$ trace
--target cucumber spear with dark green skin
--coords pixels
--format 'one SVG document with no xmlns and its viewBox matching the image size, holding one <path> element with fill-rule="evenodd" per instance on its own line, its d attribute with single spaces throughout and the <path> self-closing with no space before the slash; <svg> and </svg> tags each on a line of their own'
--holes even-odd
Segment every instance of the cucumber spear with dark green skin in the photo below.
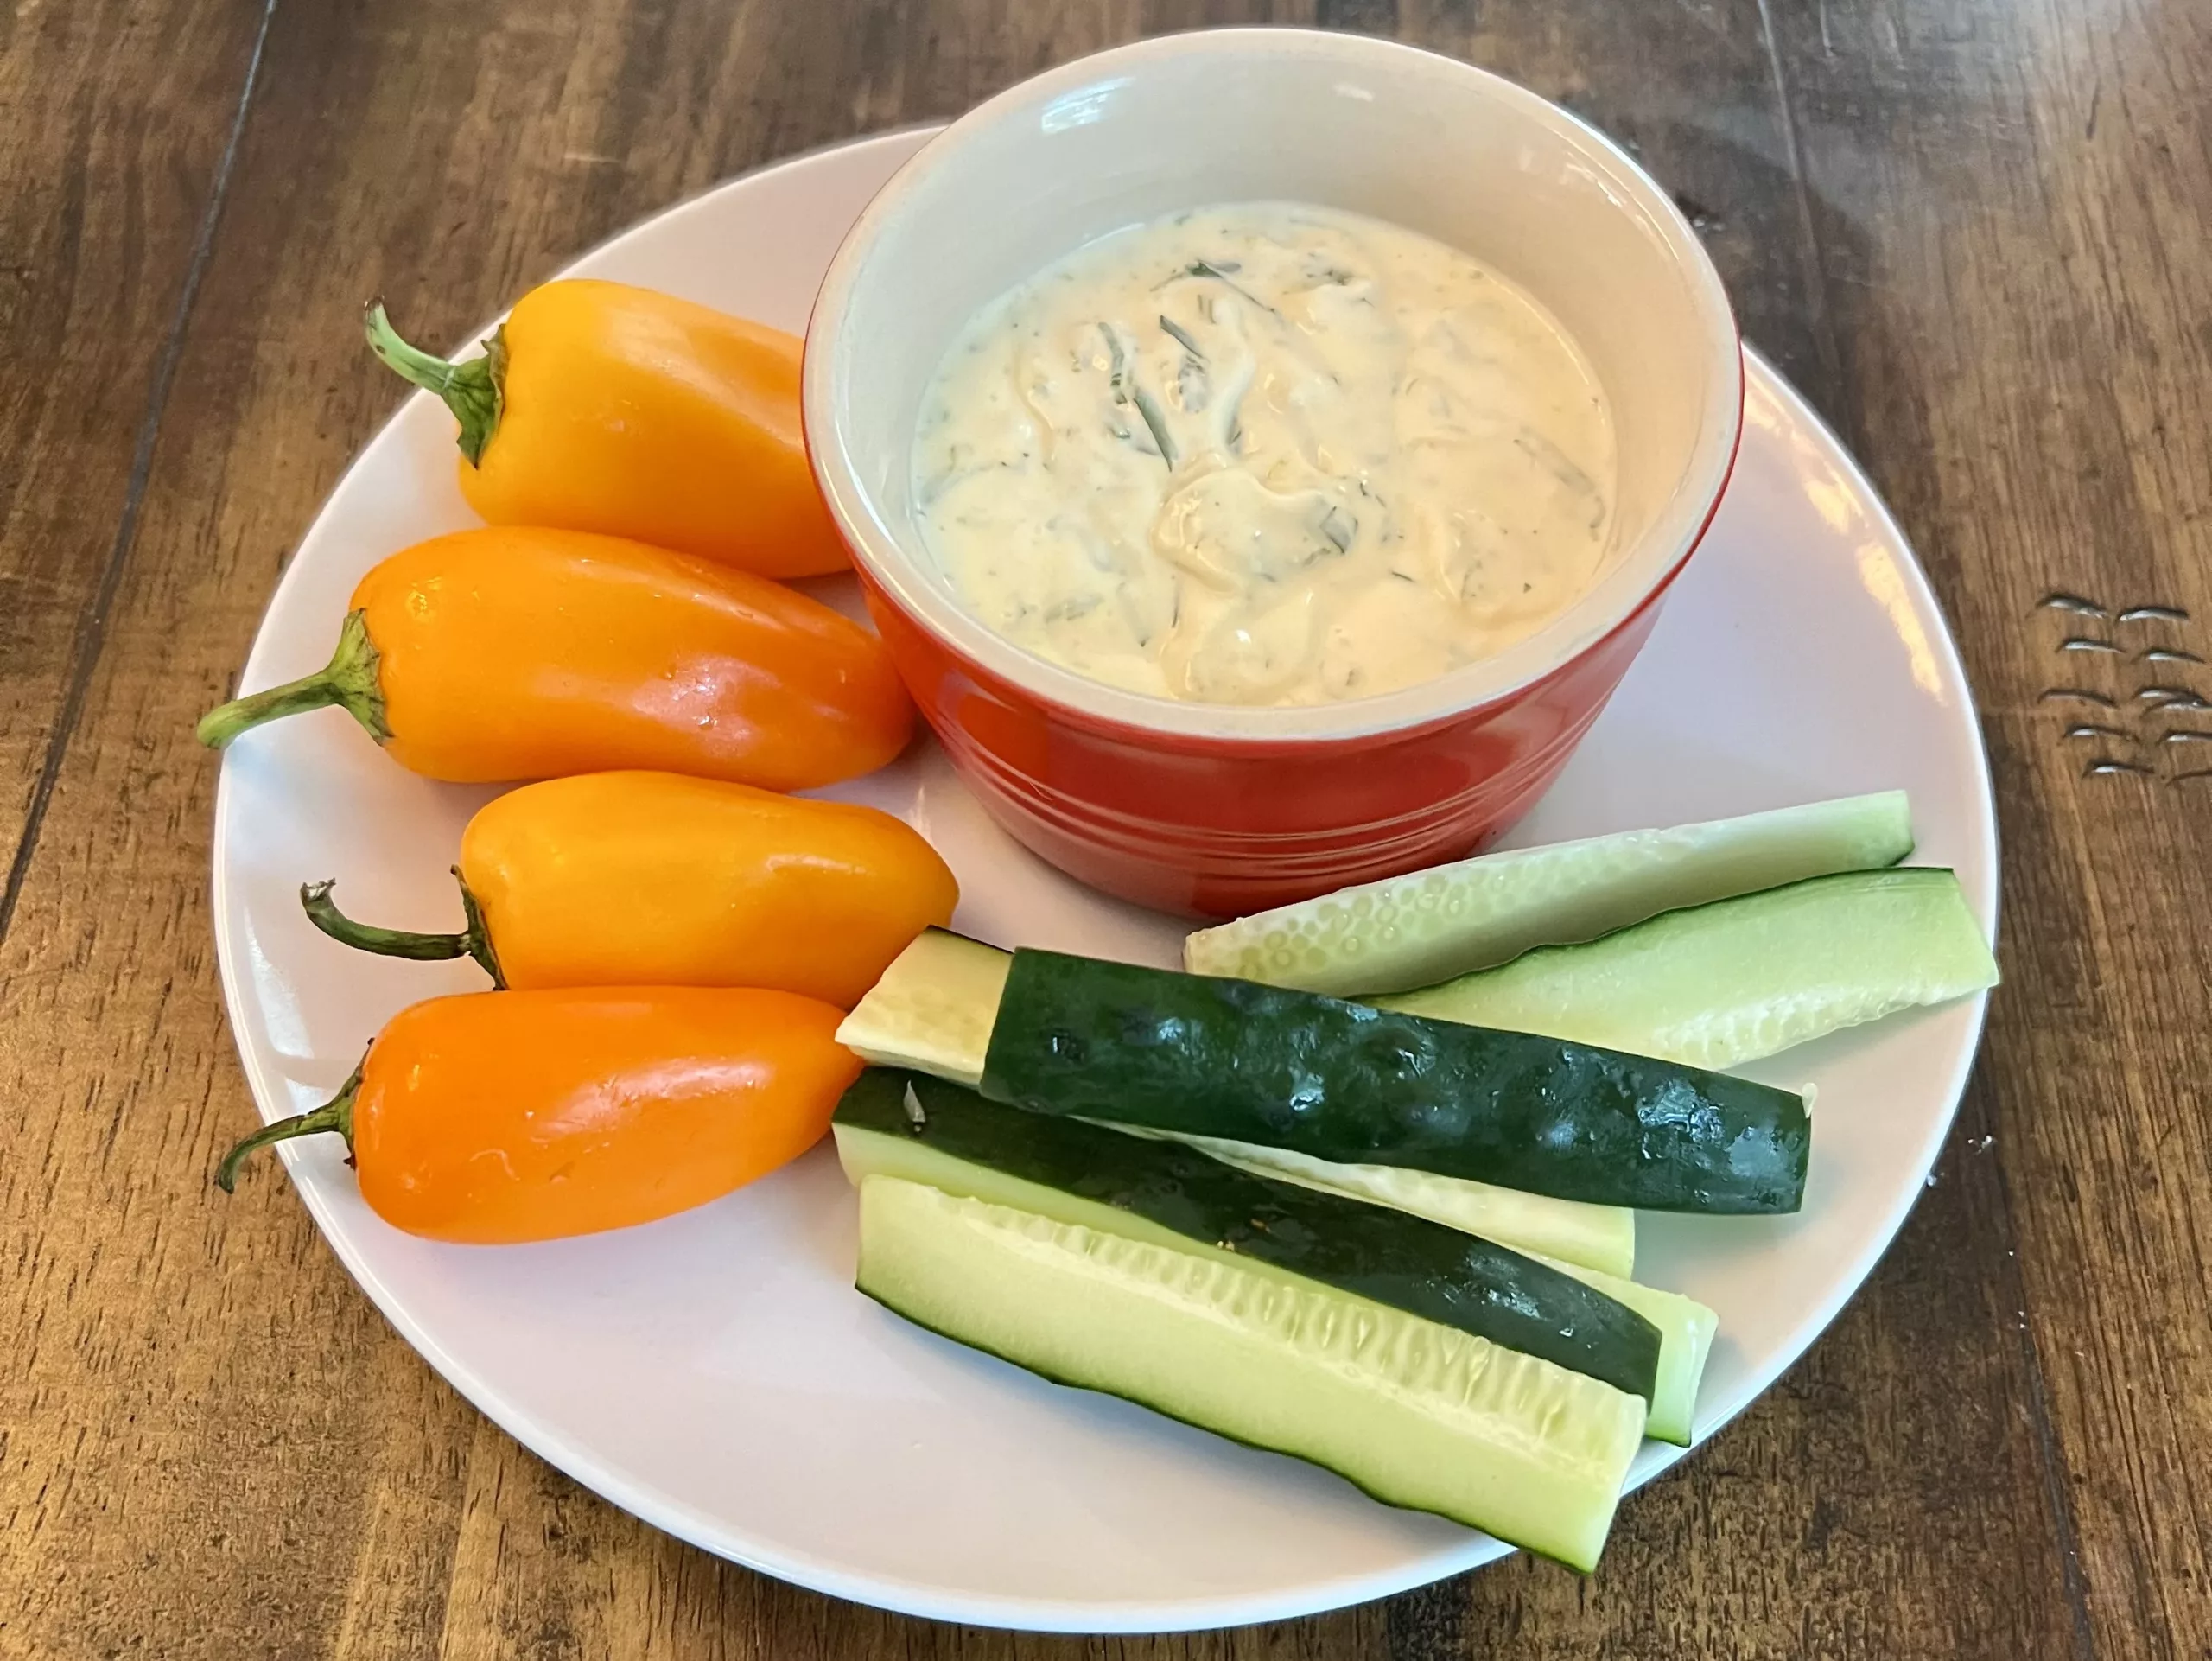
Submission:
<svg viewBox="0 0 2212 1661">
<path fill-rule="evenodd" d="M 1283 1148 L 1336 1162 L 1394 1165 L 1600 1204 L 1707 1213 L 1789 1213 L 1801 1206 L 1811 1132 L 1805 1102 L 1796 1093 L 1696 1068 L 1567 1041 L 1395 1014 L 1313 994 L 1024 949 L 1015 953 L 993 1026 L 980 1088 L 988 1098 L 1033 1111 Z"/>
<path fill-rule="evenodd" d="M 1650 1401 L 1659 1360 L 1661 1332 L 1641 1315 L 1573 1277 L 1500 1245 L 1416 1217 L 1244 1173 L 1176 1142 L 1144 1138 L 1074 1119 L 1024 1112 L 927 1075 L 872 1068 L 847 1090 L 832 1122 L 848 1174 L 899 1176 L 959 1194 L 1181 1249 L 1218 1252 L 1313 1280 L 1569 1368 Z"/>
</svg>

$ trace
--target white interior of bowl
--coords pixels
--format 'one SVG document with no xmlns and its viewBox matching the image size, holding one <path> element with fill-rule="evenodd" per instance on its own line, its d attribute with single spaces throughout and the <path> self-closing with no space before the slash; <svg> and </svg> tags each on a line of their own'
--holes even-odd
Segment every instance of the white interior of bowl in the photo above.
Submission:
<svg viewBox="0 0 2212 1661">
<path fill-rule="evenodd" d="M 1100 54 L 1027 82 L 974 111 L 928 144 L 874 201 L 842 247 L 819 295 L 809 334 L 804 391 L 807 427 L 823 487 L 869 571 L 907 609 L 969 657 L 1033 693 L 1120 722 L 1165 731 L 1265 740 L 1345 736 L 1406 726 L 1486 703 L 1538 678 L 1622 622 L 1694 544 L 1728 475 L 1740 423 L 1741 364 L 1737 329 L 1717 274 L 1670 200 L 1625 155 L 1572 116 L 1515 85 L 1452 60 L 1362 36 L 1253 29 L 1169 36 Z M 925 550 L 911 501 L 911 445 L 923 394 L 949 344 L 979 309 L 1074 247 L 1108 232 L 1192 206 L 1261 198 L 1300 200 L 1373 215 L 1441 239 L 1491 264 L 1541 302 L 1580 343 L 1612 402 L 1619 463 L 1614 555 L 1607 571 L 1580 603 L 1511 650 L 1433 682 L 1371 698 L 1320 707 L 1255 709 L 1177 702 L 1109 688 L 1022 651 L 988 631 L 961 602 Z"/>
</svg>

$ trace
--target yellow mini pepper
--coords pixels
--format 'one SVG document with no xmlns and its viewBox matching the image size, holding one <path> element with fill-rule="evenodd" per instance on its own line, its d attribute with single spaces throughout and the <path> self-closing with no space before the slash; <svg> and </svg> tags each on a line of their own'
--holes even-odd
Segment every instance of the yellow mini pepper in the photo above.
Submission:
<svg viewBox="0 0 2212 1661">
<path fill-rule="evenodd" d="M 305 886 L 301 895 L 311 921 L 340 942 L 377 953 L 426 961 L 473 957 L 500 986 L 524 990 L 600 985 L 744 986 L 782 990 L 850 1009 L 923 929 L 948 925 L 959 894 L 951 871 L 921 835 L 892 815 L 857 804 L 789 797 L 728 783 L 649 771 L 585 774 L 522 786 L 479 809 L 462 837 L 457 868 L 467 927 L 451 934 L 397 931 L 359 923 L 337 911 L 329 881 Z"/>
<path fill-rule="evenodd" d="M 364 325 L 371 348 L 399 375 L 442 398 L 460 422 L 460 486 L 471 506 L 490 524 L 549 526 L 618 536 L 694 554 L 775 579 L 826 574 L 847 568 L 847 553 L 812 477 L 800 428 L 800 340 L 789 334 L 651 290 L 594 279 L 552 281 L 524 295 L 477 358 L 451 363 L 408 345 L 392 328 L 380 302 L 368 307 Z"/>
</svg>

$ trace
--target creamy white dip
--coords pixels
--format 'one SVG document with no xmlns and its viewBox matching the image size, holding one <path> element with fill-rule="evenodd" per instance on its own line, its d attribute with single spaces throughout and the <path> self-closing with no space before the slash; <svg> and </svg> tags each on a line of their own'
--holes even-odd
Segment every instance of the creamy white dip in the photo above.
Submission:
<svg viewBox="0 0 2212 1661">
<path fill-rule="evenodd" d="M 1295 204 L 1253 202 L 1193 211 L 1113 234 L 1082 248 L 985 309 L 955 342 L 925 397 L 912 459 L 916 503 L 927 547 L 966 604 L 995 633 L 1078 673 L 1146 694 L 1236 704 L 1308 704 L 1376 695 L 1428 679 L 1509 647 L 1566 609 L 1593 583 L 1607 557 L 1616 469 L 1606 399 L 1575 345 L 1534 301 L 1484 264 L 1435 240 L 1362 216 Z"/>
</svg>

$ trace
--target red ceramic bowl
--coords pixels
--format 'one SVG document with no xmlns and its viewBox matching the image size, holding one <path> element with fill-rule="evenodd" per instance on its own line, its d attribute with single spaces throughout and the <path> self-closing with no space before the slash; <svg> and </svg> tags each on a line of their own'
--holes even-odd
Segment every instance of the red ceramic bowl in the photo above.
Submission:
<svg viewBox="0 0 2212 1661">
<path fill-rule="evenodd" d="M 1558 773 L 1649 633 L 1662 595 L 1704 534 L 1732 470 L 1741 425 L 1743 373 L 1738 333 L 1717 273 L 1667 194 L 1611 142 L 1534 93 L 1450 59 L 1362 37 L 1296 30 L 1224 30 L 1162 38 L 1096 55 L 1027 81 L 975 110 L 927 144 L 874 201 L 840 248 L 818 297 L 806 342 L 803 412 L 817 475 L 851 550 L 873 614 L 921 710 L 966 783 L 1014 837 L 1080 880 L 1145 905 L 1204 914 L 1237 914 L 1465 855 L 1510 826 Z M 1175 701 L 1105 686 L 1012 646 L 969 612 L 931 559 L 913 519 L 910 449 L 922 396 L 947 345 L 977 309 L 1088 239 L 1185 207 L 1287 197 L 1370 213 L 1464 248 L 1522 284 L 1575 336 L 1612 401 L 1619 465 L 1613 545 L 1600 580 L 1565 614 L 1505 652 L 1417 687 L 1324 706 L 1257 709 Z"/>
</svg>

